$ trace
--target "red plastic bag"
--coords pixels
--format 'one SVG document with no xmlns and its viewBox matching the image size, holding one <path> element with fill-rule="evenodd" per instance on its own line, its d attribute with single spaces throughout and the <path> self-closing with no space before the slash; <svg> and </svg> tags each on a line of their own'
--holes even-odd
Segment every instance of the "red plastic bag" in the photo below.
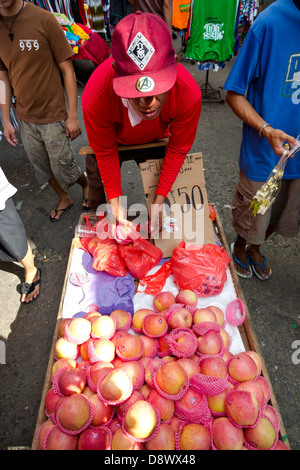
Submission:
<svg viewBox="0 0 300 470">
<path fill-rule="evenodd" d="M 171 264 L 171 259 L 162 265 L 156 273 L 147 276 L 140 280 L 139 284 L 146 287 L 144 291 L 147 294 L 154 295 L 162 291 L 167 279 L 172 273 Z"/>
<path fill-rule="evenodd" d="M 210 213 L 209 216 L 209 218 L 213 221 L 217 220 L 216 219 L 216 212 L 214 208 L 209 204 L 208 203 Z"/>
<path fill-rule="evenodd" d="M 141 237 L 139 237 L 131 242 L 133 243 L 121 245 L 119 246 L 120 254 L 125 261 L 127 267 L 129 272 L 134 278 L 139 279 L 144 278 L 150 269 L 151 269 L 158 264 L 162 257 L 162 252 L 159 248 L 154 246 L 151 242 Z"/>
<path fill-rule="evenodd" d="M 177 248 L 174 249 L 171 259 L 171 265 L 175 283 L 180 290 L 187 289 L 194 290 L 199 297 L 213 296 L 220 294 L 227 279 L 226 270 L 230 262 L 230 258 L 225 249 L 217 245 L 211 244 L 207 244 L 202 246 L 190 245 L 182 241 Z"/>
<path fill-rule="evenodd" d="M 92 268 L 98 271 L 105 271 L 110 274 L 116 276 L 126 276 L 127 270 L 125 262 L 121 256 L 119 250 L 119 246 L 117 242 L 113 239 L 107 238 L 104 240 L 100 240 L 97 236 L 88 243 L 88 252 L 92 255 L 93 259 Z"/>
</svg>

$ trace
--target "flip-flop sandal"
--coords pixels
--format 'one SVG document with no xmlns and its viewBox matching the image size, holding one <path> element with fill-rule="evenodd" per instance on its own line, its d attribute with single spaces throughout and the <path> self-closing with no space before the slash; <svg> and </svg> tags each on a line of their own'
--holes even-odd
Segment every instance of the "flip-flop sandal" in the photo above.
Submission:
<svg viewBox="0 0 300 470">
<path fill-rule="evenodd" d="M 67 207 L 68 208 L 63 209 L 59 209 L 55 208 L 54 211 L 55 209 L 55 214 L 56 216 L 59 212 L 63 212 L 62 213 L 58 219 L 51 217 L 51 215 L 49 215 L 49 220 L 52 222 L 58 222 L 68 210 L 72 207 L 73 207 L 73 204 L 72 204 Z"/>
<path fill-rule="evenodd" d="M 235 262 L 242 268 L 246 270 L 250 266 L 251 269 L 250 258 L 248 254 L 246 254 L 247 262 L 244 264 L 234 256 L 233 252 L 234 246 L 234 242 L 233 242 L 230 247 L 231 251 L 231 255 L 234 262 Z M 252 277 L 252 271 L 250 268 L 250 273 L 248 274 L 243 274 L 236 270 L 237 275 L 243 278 L 245 278 L 247 279 Z"/>
<path fill-rule="evenodd" d="M 29 283 L 23 282 L 21 285 L 21 293 L 23 296 L 23 294 L 27 295 L 31 293 L 35 290 L 36 286 L 41 284 L 41 270 L 38 268 L 37 268 L 39 272 L 39 279 L 31 283 Z M 38 296 L 35 298 L 34 298 L 29 302 L 23 302 L 21 301 L 22 304 L 28 304 L 34 301 Z"/>
<path fill-rule="evenodd" d="M 255 261 L 251 258 L 249 257 L 252 270 L 255 276 L 259 279 L 263 281 L 267 280 L 271 275 L 272 273 L 271 268 L 269 273 L 265 277 L 263 277 L 259 274 L 255 268 L 255 266 L 256 266 L 261 269 L 262 272 L 264 270 L 267 263 L 266 258 L 264 255 L 262 255 L 263 261 L 262 265 Z"/>
</svg>

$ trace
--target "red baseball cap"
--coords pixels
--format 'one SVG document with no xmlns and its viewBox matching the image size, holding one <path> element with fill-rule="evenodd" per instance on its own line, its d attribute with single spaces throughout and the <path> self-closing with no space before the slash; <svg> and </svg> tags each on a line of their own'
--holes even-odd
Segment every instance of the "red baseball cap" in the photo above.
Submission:
<svg viewBox="0 0 300 470">
<path fill-rule="evenodd" d="M 116 94 L 124 98 L 137 98 L 156 95 L 167 92 L 174 85 L 177 74 L 177 64 L 175 56 L 175 51 L 173 47 L 171 34 L 167 25 L 163 19 L 156 15 L 138 11 L 123 18 L 117 25 L 112 36 L 112 56 L 115 62 L 113 83 L 113 87 Z"/>
</svg>

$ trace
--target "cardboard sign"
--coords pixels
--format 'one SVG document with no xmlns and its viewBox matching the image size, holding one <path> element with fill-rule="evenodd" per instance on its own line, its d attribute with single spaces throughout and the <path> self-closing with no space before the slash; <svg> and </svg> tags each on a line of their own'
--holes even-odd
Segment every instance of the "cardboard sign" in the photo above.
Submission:
<svg viewBox="0 0 300 470">
<path fill-rule="evenodd" d="M 196 153 L 187 155 L 172 188 L 167 197 L 162 211 L 163 229 L 157 238 L 152 241 L 163 251 L 164 258 L 172 256 L 173 250 L 183 239 L 187 243 L 198 245 L 210 243 L 215 244 L 215 240 L 213 224 L 209 216 L 209 209 L 203 169 L 203 164 L 202 153 Z M 163 163 L 163 159 L 149 160 L 139 165 L 145 194 L 147 202 L 147 208 L 150 214 L 151 205 L 154 199 L 160 173 Z"/>
</svg>

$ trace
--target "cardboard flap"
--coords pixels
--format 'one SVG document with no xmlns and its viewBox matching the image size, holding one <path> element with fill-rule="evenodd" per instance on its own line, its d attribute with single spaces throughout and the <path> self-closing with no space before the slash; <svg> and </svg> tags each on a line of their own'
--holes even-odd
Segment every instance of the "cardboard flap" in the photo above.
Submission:
<svg viewBox="0 0 300 470">
<path fill-rule="evenodd" d="M 209 243 L 215 243 L 213 224 L 209 216 L 210 213 L 208 204 L 203 167 L 202 153 L 196 153 L 187 155 L 179 173 L 167 197 L 162 211 L 163 231 L 159 234 L 158 238 L 153 240 L 155 244 L 163 251 L 163 256 L 167 257 L 171 256 L 174 248 L 183 240 L 190 244 L 201 245 Z M 146 196 L 148 213 L 150 213 L 151 205 L 154 199 L 160 173 L 163 163 L 163 159 L 149 160 L 139 165 L 145 194 Z"/>
</svg>

